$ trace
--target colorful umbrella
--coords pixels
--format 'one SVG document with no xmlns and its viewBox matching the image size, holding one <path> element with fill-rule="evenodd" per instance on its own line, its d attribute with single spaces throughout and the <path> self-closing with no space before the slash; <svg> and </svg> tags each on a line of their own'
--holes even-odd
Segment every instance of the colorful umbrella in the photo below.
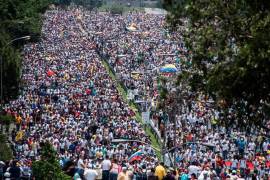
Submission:
<svg viewBox="0 0 270 180">
<path fill-rule="evenodd" d="M 174 73 L 178 71 L 176 67 L 174 67 L 176 66 L 172 64 L 168 64 L 160 68 L 160 72 L 165 73 Z"/>
</svg>

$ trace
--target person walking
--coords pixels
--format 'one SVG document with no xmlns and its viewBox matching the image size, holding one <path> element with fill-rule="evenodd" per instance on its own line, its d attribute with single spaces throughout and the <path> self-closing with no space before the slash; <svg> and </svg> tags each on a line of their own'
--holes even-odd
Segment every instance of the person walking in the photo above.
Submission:
<svg viewBox="0 0 270 180">
<path fill-rule="evenodd" d="M 10 174 L 10 179 L 17 180 L 19 180 L 21 176 L 21 169 L 18 167 L 17 162 L 16 160 L 15 160 L 11 162 L 11 167 L 7 169 L 9 170 L 7 170 Z"/>
<path fill-rule="evenodd" d="M 123 167 L 122 170 L 118 175 L 117 180 L 129 180 L 129 178 L 127 172 L 127 167 Z"/>
<path fill-rule="evenodd" d="M 109 176 L 109 179 L 112 180 L 117 180 L 117 178 L 120 171 L 121 173 L 121 168 L 118 164 L 118 163 L 117 159 L 114 159 L 111 165 Z"/>
<path fill-rule="evenodd" d="M 152 167 L 147 177 L 148 180 L 158 180 L 158 178 L 155 174 L 155 169 L 153 168 Z"/>
<path fill-rule="evenodd" d="M 164 163 L 162 162 L 160 162 L 158 166 L 157 166 L 155 170 L 155 174 L 158 178 L 158 180 L 162 180 L 166 175 L 166 171 L 164 167 Z"/>
<path fill-rule="evenodd" d="M 101 164 L 102 172 L 102 180 L 106 180 L 109 179 L 110 169 L 112 164 L 110 160 L 109 161 L 109 157 L 107 154 L 104 160 L 103 160 Z"/>
<path fill-rule="evenodd" d="M 98 175 L 97 171 L 95 169 L 91 168 L 88 168 L 84 169 L 84 176 L 85 180 L 96 180 L 96 179 Z"/>
</svg>

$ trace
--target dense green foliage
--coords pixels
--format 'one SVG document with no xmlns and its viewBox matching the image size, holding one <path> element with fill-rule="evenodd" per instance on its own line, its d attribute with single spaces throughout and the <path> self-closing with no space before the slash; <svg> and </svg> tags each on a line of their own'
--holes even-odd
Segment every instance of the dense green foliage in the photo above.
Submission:
<svg viewBox="0 0 270 180">
<path fill-rule="evenodd" d="M 270 36 L 269 32 L 270 26 L 270 1 L 256 0 L 168 0 L 164 0 L 163 5 L 170 13 L 167 19 L 173 30 L 185 29 L 183 33 L 186 45 L 192 52 L 192 61 L 193 69 L 188 72 L 189 76 L 185 76 L 191 84 L 195 91 L 203 91 L 215 98 L 217 102 L 223 101 L 222 108 L 228 109 L 232 107 L 237 110 L 238 120 L 261 126 L 264 126 L 264 120 L 268 118 L 269 107 L 270 103 L 270 86 L 269 82 L 270 76 Z M 183 29 L 183 24 L 187 27 Z"/>
<path fill-rule="evenodd" d="M 71 1 L 72 0 L 54 0 L 53 3 L 57 5 L 63 5 L 67 6 L 70 5 Z M 79 1 L 80 1 L 81 0 L 79 0 Z"/>
<path fill-rule="evenodd" d="M 12 157 L 13 157 L 11 148 L 7 145 L 7 139 L 5 135 L 1 134 L 0 135 L 0 145 L 1 143 L 0 150 L 0 161 L 6 161 L 12 159 Z"/>
<path fill-rule="evenodd" d="M 65 175 L 61 169 L 59 162 L 56 157 L 56 153 L 52 147 L 47 141 L 46 143 L 42 144 L 41 156 L 41 160 L 35 161 L 33 164 L 32 168 L 33 172 L 33 177 L 34 175 L 35 179 L 44 180 L 59 179 L 63 180 L 67 180 L 71 179 L 69 176 Z"/>
<path fill-rule="evenodd" d="M 98 7 L 102 6 L 102 0 L 53 0 L 53 2 L 57 5 L 62 5 L 67 6 L 71 4 L 72 4 L 76 5 L 81 6 L 89 10 L 93 10 L 95 8 L 100 8 Z"/>
<path fill-rule="evenodd" d="M 122 14 L 124 10 L 124 6 L 115 4 L 111 6 L 110 11 L 112 14 Z"/>
<path fill-rule="evenodd" d="M 129 6 L 116 4 L 103 4 L 102 6 L 97 9 L 102 12 L 103 12 L 107 11 L 105 12 L 111 12 L 113 14 L 122 14 L 126 12 L 132 12 L 130 11 L 140 12 L 144 12 L 144 8 L 140 7 Z"/>
<path fill-rule="evenodd" d="M 1 132 L 3 132 L 4 128 L 3 129 L 4 125 L 7 133 L 8 132 L 10 127 L 10 124 L 14 122 L 15 122 L 15 118 L 13 116 L 9 115 L 0 115 L 0 122 L 1 128 Z"/>
<path fill-rule="evenodd" d="M 3 91 L 4 99 L 7 100 L 17 95 L 19 83 L 21 62 L 21 57 L 19 52 L 24 42 L 23 40 L 17 41 L 10 43 L 13 39 L 24 36 L 31 36 L 32 41 L 38 40 L 40 36 L 41 32 L 42 18 L 42 13 L 44 13 L 49 4 L 50 4 L 51 0 L 0 0 L 0 34 L 1 32 L 0 41 L 0 55 L 3 61 Z"/>
</svg>

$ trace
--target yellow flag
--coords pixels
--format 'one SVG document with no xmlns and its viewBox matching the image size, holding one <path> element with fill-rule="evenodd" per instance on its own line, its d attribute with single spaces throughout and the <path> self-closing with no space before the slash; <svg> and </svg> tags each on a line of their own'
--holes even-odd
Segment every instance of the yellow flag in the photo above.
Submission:
<svg viewBox="0 0 270 180">
<path fill-rule="evenodd" d="M 15 138 L 15 141 L 18 141 L 22 139 L 24 135 L 24 132 L 23 131 L 19 131 L 18 133 L 17 131 L 17 134 Z"/>
</svg>

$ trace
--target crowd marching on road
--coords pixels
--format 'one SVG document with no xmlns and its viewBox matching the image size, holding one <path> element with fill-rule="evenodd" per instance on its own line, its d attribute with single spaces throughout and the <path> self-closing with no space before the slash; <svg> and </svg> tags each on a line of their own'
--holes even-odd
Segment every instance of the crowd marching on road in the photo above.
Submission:
<svg viewBox="0 0 270 180">
<path fill-rule="evenodd" d="M 122 15 L 113 16 L 108 13 L 100 13 L 87 11 L 79 8 L 72 8 L 68 10 L 57 9 L 47 11 L 44 15 L 41 42 L 25 45 L 22 78 L 22 86 L 21 94 L 17 99 L 5 105 L 5 112 L 16 117 L 16 128 L 12 133 L 12 139 L 15 143 L 15 160 L 6 163 L 3 169 L 6 176 L 11 176 L 15 179 L 31 171 L 31 162 L 40 159 L 40 144 L 46 141 L 50 142 L 57 153 L 60 160 L 60 164 L 66 173 L 75 179 L 86 179 L 121 180 L 134 179 L 138 180 L 189 179 L 269 179 L 270 169 L 270 140 L 266 138 L 268 132 L 250 127 L 248 131 L 239 128 L 237 124 L 232 124 L 232 128 L 225 128 L 219 124 L 221 112 L 211 107 L 211 99 L 202 95 L 198 96 L 189 93 L 187 98 L 176 117 L 176 124 L 165 119 L 164 111 L 157 111 L 152 106 L 151 121 L 163 139 L 166 135 L 168 149 L 177 146 L 174 155 L 174 163 L 159 161 L 142 124 L 136 121 L 135 112 L 131 109 L 117 90 L 118 80 L 128 89 L 132 91 L 135 100 L 145 99 L 155 102 L 159 97 L 157 77 L 159 76 L 159 68 L 168 64 L 174 64 L 178 71 L 190 68 L 192 52 L 186 49 L 180 32 L 170 33 L 164 28 L 165 22 L 165 15 L 152 15 L 139 12 L 133 12 Z M 105 67 L 102 58 L 105 58 L 117 76 L 117 80 L 112 79 Z M 132 142 L 113 143 L 112 139 L 120 139 L 139 140 L 146 143 Z M 228 114 L 228 119 L 234 119 L 234 109 Z M 171 145 L 174 138 L 176 143 Z"/>
<path fill-rule="evenodd" d="M 269 133 L 265 130 L 259 130 L 253 127 L 243 128 L 234 121 L 236 112 L 233 108 L 227 115 L 227 121 L 231 121 L 231 128 L 225 128 L 220 121 L 224 120 L 221 112 L 211 106 L 212 100 L 200 94 L 198 95 L 188 92 L 188 97 L 184 102 L 178 114 L 175 112 L 176 120 L 176 124 L 167 120 L 164 111 L 157 111 L 152 113 L 152 122 L 157 127 L 160 132 L 162 137 L 167 136 L 168 140 L 166 146 L 170 149 L 175 138 L 177 148 L 175 154 L 176 165 L 184 170 L 188 167 L 188 173 L 194 172 L 197 178 L 206 166 L 209 172 L 212 168 L 217 176 L 226 176 L 229 170 L 234 171 L 238 170 L 235 176 L 247 178 L 253 175 L 261 177 L 267 176 L 270 167 L 269 160 Z M 106 14 L 97 16 L 96 21 L 97 25 L 90 27 L 95 27 L 94 31 L 98 32 L 97 41 L 103 54 L 125 87 L 133 92 L 135 99 L 145 99 L 150 98 L 155 101 L 158 97 L 158 89 L 157 76 L 159 76 L 159 68 L 167 64 L 175 64 L 178 70 L 192 70 L 191 61 L 192 52 L 187 50 L 184 45 L 180 32 L 168 33 L 164 27 L 165 16 L 161 15 L 153 15 L 141 13 L 128 13 L 128 14 L 113 17 Z M 87 25 L 91 24 L 91 16 L 85 15 L 85 21 Z M 144 75 L 143 78 L 138 78 L 131 72 L 138 72 Z M 132 27 L 136 30 L 133 31 L 128 27 Z M 170 162 L 165 165 L 172 166 Z"/>
</svg>

